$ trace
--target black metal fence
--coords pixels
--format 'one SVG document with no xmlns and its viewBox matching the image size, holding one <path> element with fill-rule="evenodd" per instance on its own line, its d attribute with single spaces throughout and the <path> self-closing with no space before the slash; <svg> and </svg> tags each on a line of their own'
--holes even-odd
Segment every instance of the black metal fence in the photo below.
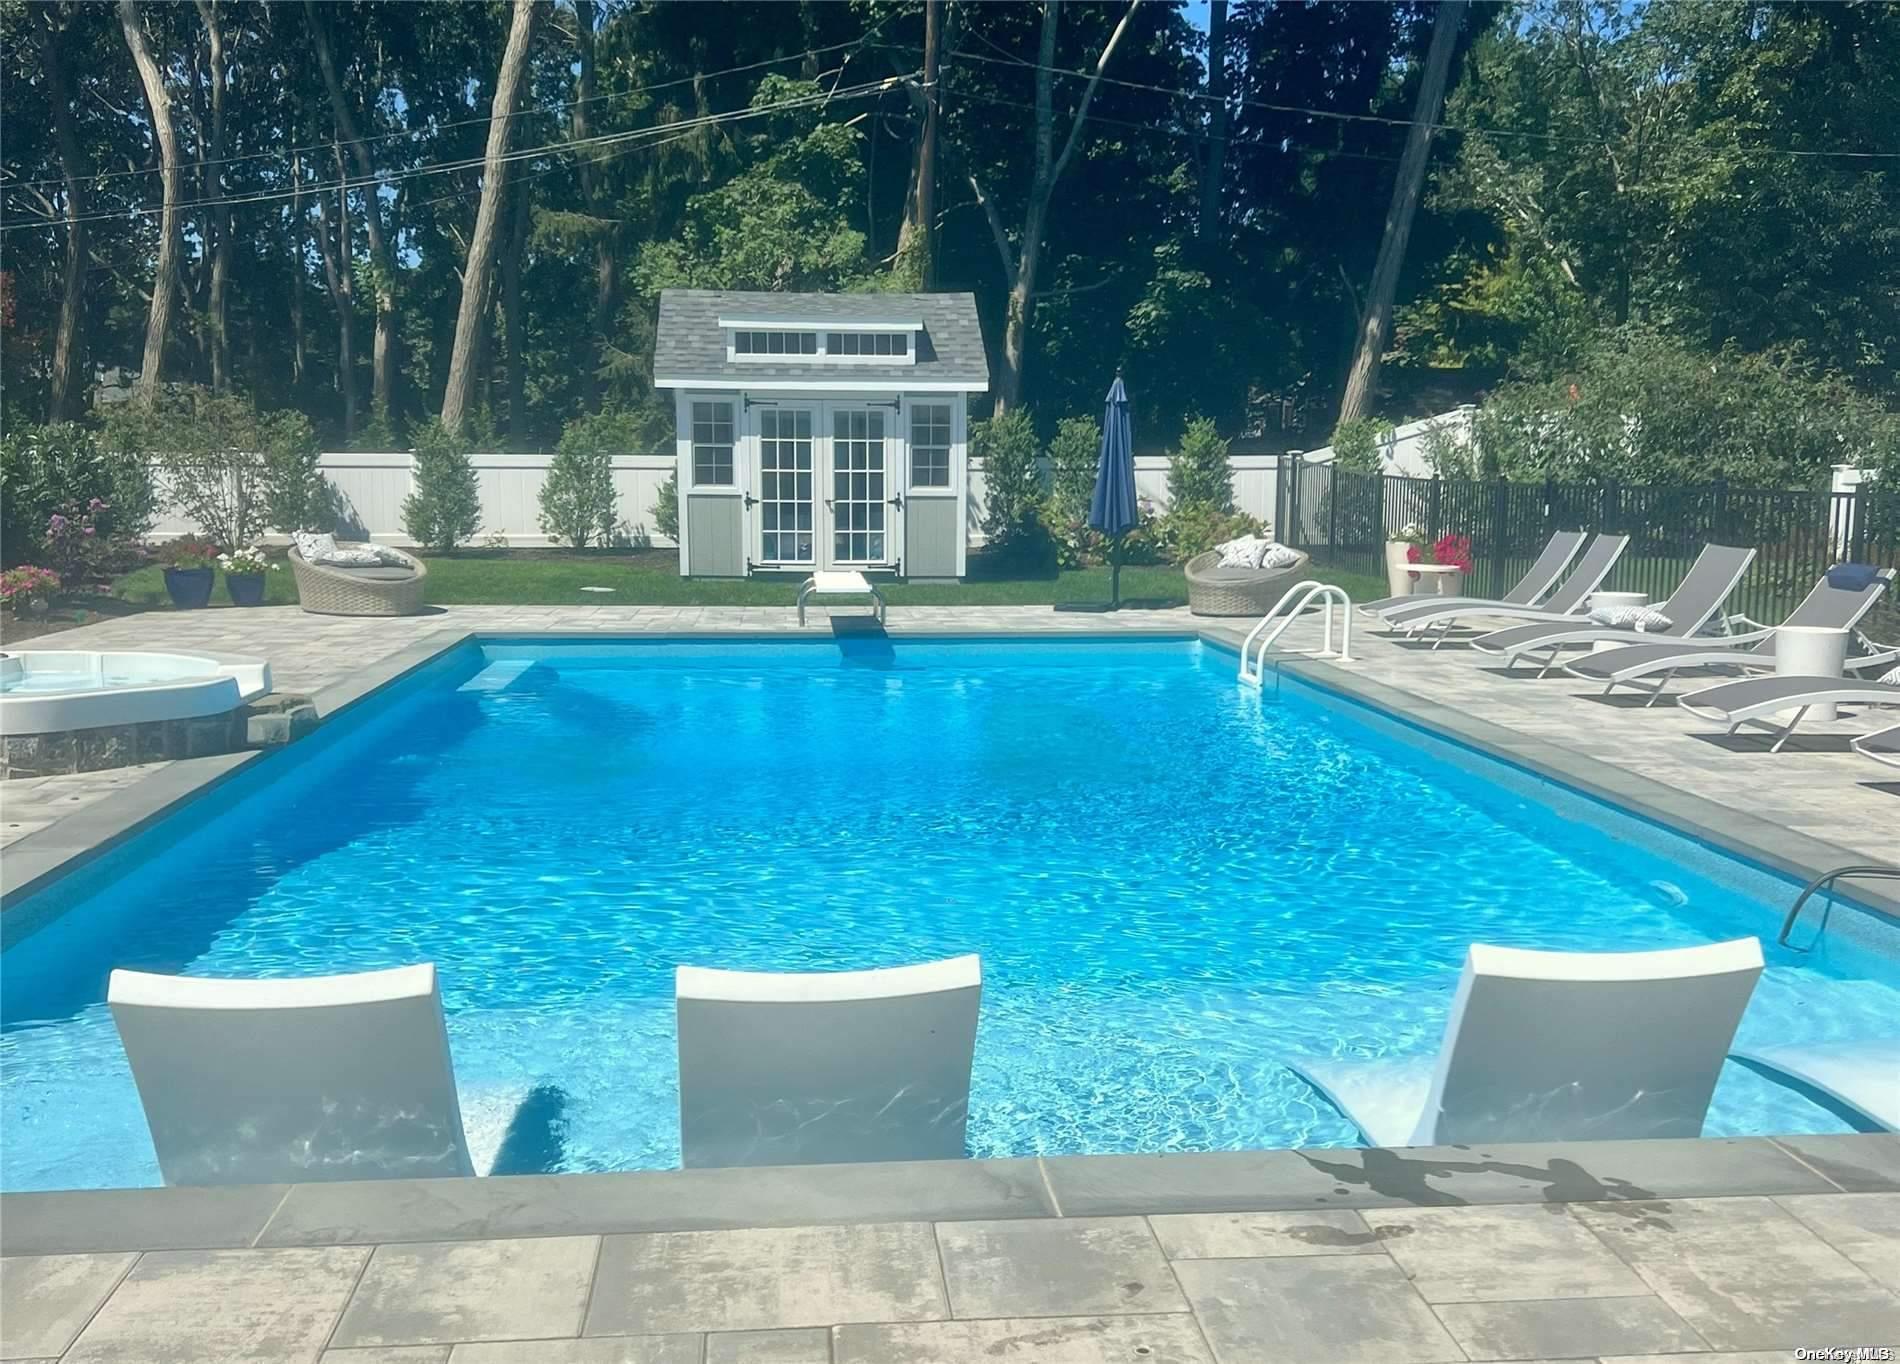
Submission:
<svg viewBox="0 0 1900 1364">
<path fill-rule="evenodd" d="M 1869 480 L 1850 492 L 1769 490 L 1731 487 L 1722 481 L 1696 486 L 1585 485 L 1404 477 L 1351 472 L 1293 457 L 1281 461 L 1275 530 L 1278 538 L 1311 554 L 1316 564 L 1383 579 L 1385 542 L 1412 524 L 1431 541 L 1449 532 L 1470 537 L 1474 565 L 1468 590 L 1492 596 L 1503 592 L 1526 570 L 1553 531 L 1571 529 L 1628 534 L 1632 540 L 1605 587 L 1647 592 L 1655 602 L 1667 597 L 1704 543 L 1756 547 L 1757 556 L 1726 608 L 1758 620 L 1775 622 L 1805 595 L 1827 566 L 1845 561 L 1900 565 L 1900 488 L 1886 489 Z"/>
</svg>

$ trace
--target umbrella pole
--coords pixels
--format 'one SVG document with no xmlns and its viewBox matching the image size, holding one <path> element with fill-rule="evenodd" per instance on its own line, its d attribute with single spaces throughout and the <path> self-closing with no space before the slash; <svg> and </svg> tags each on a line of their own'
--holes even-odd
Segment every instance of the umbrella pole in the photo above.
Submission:
<svg viewBox="0 0 1900 1364">
<path fill-rule="evenodd" d="M 1119 531 L 1111 540 L 1109 555 L 1111 567 L 1111 609 L 1120 609 L 1119 578 L 1121 567 L 1121 535 Z"/>
</svg>

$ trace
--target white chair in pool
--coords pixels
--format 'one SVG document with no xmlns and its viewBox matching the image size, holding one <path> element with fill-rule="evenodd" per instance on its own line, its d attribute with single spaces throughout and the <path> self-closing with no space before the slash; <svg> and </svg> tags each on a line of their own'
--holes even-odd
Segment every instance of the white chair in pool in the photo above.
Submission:
<svg viewBox="0 0 1900 1364">
<path fill-rule="evenodd" d="M 1373 1146 L 1698 1136 L 1726 1054 L 1764 963 L 1758 939 L 1748 938 L 1699 947 L 1628 953 L 1572 953 L 1471 945 L 1437 1057 L 1378 1060 L 1302 1060 L 1291 1065 L 1353 1121 Z"/>
<path fill-rule="evenodd" d="M 676 977 L 682 1164 L 697 1167 L 959 1158 L 965 1155 L 965 1127 L 981 987 L 980 959 L 973 955 L 913 966 L 853 972 L 763 973 L 679 967 Z"/>
<path fill-rule="evenodd" d="M 133 1072 L 166 1185 L 206 1185 L 472 1175 L 434 967 L 427 964 L 380 971 L 298 979 L 206 979 L 114 970 L 107 999 Z"/>
</svg>

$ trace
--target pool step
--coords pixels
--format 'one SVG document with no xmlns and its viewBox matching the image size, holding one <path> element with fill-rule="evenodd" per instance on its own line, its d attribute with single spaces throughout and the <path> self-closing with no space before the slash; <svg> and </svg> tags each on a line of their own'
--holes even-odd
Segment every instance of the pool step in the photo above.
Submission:
<svg viewBox="0 0 1900 1364">
<path fill-rule="evenodd" d="M 535 664 L 533 660 L 517 660 L 498 661 L 490 664 L 458 688 L 461 692 L 496 692 L 504 690 Z"/>
</svg>

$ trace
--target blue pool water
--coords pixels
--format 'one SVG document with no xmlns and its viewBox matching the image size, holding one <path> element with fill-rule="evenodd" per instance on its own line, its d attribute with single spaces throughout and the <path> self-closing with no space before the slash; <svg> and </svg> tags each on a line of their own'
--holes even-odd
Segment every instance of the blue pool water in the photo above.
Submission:
<svg viewBox="0 0 1900 1364">
<path fill-rule="evenodd" d="M 9 1190 L 157 1183 L 155 1159 L 102 993 L 112 966 L 208 975 L 291 976 L 437 962 L 469 1134 L 485 1171 L 523 1100 L 550 1125 L 509 1167 L 601 1171 L 677 1164 L 672 968 L 679 963 L 770 969 L 856 969 L 979 951 L 986 979 L 968 1133 L 972 1155 L 1154 1151 L 1352 1143 L 1354 1132 L 1281 1064 L 1292 1054 L 1400 1054 L 1435 1050 L 1467 943 L 1595 950 L 1677 946 L 1774 931 L 1794 888 L 1663 831 L 1294 683 L 1263 694 L 1236 686 L 1232 656 L 1193 642 L 497 643 L 462 648 L 208 796 L 7 919 L 45 923 L 1 955 L 0 1177 Z M 1900 1018 L 1900 951 L 1871 917 L 1840 910 L 1821 950 L 1804 957 L 1775 947 L 1743 1032 L 1772 1040 L 1875 1035 Z M 1840 1130 L 1833 1114 L 1732 1064 L 1715 1098 L 1710 1134 Z"/>
</svg>

